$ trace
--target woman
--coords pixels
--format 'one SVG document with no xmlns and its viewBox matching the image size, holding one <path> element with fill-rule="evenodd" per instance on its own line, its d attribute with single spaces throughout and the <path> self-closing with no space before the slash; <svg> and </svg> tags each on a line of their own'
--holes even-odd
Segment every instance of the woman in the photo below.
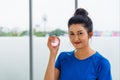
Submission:
<svg viewBox="0 0 120 80">
<path fill-rule="evenodd" d="M 90 47 L 89 41 L 90 39 L 93 35 L 93 26 L 92 21 L 88 15 L 88 13 L 85 9 L 81 8 L 80 8 L 76 10 L 73 17 L 70 18 L 68 22 L 68 26 L 69 38 L 72 44 L 75 48 L 75 50 L 68 52 L 61 52 L 56 61 L 55 62 L 56 57 L 59 47 L 60 43 L 60 39 L 58 37 L 52 36 L 48 38 L 48 47 L 50 51 L 50 55 L 48 64 L 44 79 L 45 80 L 112 80 L 111 76 L 111 72 L 110 65 L 109 61 L 98 52 L 94 50 Z M 52 44 L 51 43 L 55 40 L 53 39 L 57 38 L 59 42 L 58 45 L 52 46 Z"/>
</svg>

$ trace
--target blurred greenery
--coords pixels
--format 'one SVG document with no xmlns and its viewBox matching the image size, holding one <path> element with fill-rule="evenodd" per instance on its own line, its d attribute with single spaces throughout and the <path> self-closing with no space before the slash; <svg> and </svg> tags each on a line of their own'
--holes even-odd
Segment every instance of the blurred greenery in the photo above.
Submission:
<svg viewBox="0 0 120 80">
<path fill-rule="evenodd" d="M 54 30 L 50 32 L 49 31 L 49 36 L 53 35 L 60 36 L 65 36 L 63 35 L 67 33 L 67 32 L 60 29 L 55 29 L 57 30 Z"/>
<path fill-rule="evenodd" d="M 5 31 L 3 27 L 0 27 L 0 36 L 9 36 L 14 37 L 15 36 L 16 37 L 29 36 L 29 31 L 28 30 L 20 31 L 16 30 L 18 29 L 13 30 L 9 30 Z M 45 31 L 38 31 L 35 29 L 33 29 L 33 35 L 37 37 L 42 37 L 54 35 L 59 36 L 65 36 L 63 35 L 67 33 L 67 32 L 63 30 L 59 29 L 57 29 L 47 32 L 48 31 L 43 32 Z"/>
<path fill-rule="evenodd" d="M 3 37 L 1 36 L 6 37 L 18 37 L 29 36 L 29 31 L 27 30 L 20 31 L 18 28 L 14 28 L 10 30 L 10 29 L 2 27 L 0 27 L 0 37 Z M 41 31 L 36 28 L 33 28 L 33 33 L 32 31 L 33 35 L 34 36 L 39 37 L 52 36 L 52 35 L 59 36 L 65 36 L 67 33 L 67 31 L 62 30 L 58 28 L 54 30 L 48 31 Z M 117 36 L 115 37 L 120 36 L 120 31 L 104 31 L 106 32 L 102 31 L 94 31 L 94 32 L 93 36 L 97 37 L 104 36 Z"/>
</svg>

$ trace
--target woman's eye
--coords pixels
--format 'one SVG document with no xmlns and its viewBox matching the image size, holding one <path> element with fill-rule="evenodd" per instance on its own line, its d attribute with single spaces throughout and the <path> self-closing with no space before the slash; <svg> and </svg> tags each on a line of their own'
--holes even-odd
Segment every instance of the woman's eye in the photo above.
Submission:
<svg viewBox="0 0 120 80">
<path fill-rule="evenodd" d="M 72 33 L 70 33 L 70 35 L 75 35 Z"/>
<path fill-rule="evenodd" d="M 78 34 L 83 34 L 81 32 Z"/>
</svg>

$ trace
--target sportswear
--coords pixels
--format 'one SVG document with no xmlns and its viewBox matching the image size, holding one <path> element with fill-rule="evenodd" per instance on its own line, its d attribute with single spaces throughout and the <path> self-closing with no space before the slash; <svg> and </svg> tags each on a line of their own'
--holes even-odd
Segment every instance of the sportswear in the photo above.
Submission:
<svg viewBox="0 0 120 80">
<path fill-rule="evenodd" d="M 74 54 L 75 50 L 74 51 L 66 52 L 61 52 L 58 57 L 55 64 L 55 68 L 56 68 L 60 71 L 60 75 L 59 80 L 112 80 L 111 71 L 110 62 L 98 52 L 96 50 L 96 53 L 95 53 L 89 57 L 85 59 L 81 60 L 77 59 Z"/>
</svg>

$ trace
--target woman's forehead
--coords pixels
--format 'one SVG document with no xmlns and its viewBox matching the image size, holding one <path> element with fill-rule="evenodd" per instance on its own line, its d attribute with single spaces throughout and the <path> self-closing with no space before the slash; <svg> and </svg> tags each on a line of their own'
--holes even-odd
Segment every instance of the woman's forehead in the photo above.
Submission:
<svg viewBox="0 0 120 80">
<path fill-rule="evenodd" d="M 82 31 L 86 30 L 82 24 L 73 24 L 69 27 L 69 31 Z"/>
</svg>

